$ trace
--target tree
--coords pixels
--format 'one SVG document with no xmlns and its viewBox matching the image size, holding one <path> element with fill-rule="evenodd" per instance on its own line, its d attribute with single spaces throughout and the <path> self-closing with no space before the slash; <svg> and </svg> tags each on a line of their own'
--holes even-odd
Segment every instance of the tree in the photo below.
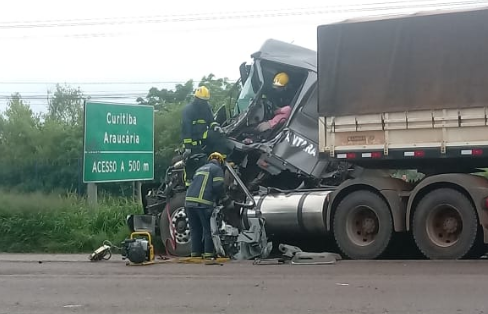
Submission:
<svg viewBox="0 0 488 314">
<path fill-rule="evenodd" d="M 145 100 L 140 97 L 136 100 L 141 104 L 154 106 L 156 110 L 169 110 L 172 105 L 179 104 L 190 101 L 190 99 L 193 89 L 193 80 L 189 80 L 184 84 L 177 84 L 174 90 L 163 89 L 159 90 L 155 87 L 151 88 L 148 93 Z"/>
<path fill-rule="evenodd" d="M 30 174 L 26 170 L 27 166 L 35 160 L 37 151 L 36 148 L 38 143 L 40 118 L 33 113 L 29 105 L 22 100 L 21 95 L 17 93 L 12 95 L 7 104 L 7 108 L 2 119 L 1 136 L 3 153 L 0 156 L 0 181 L 3 185 L 16 186 L 27 180 Z"/>
<path fill-rule="evenodd" d="M 209 89 L 211 97 L 210 102 L 215 111 L 216 110 L 223 105 L 232 106 L 232 95 L 233 97 L 232 89 L 234 85 L 230 82 L 228 78 L 220 78 L 216 79 L 214 74 L 210 74 L 207 76 L 203 76 L 198 86 L 205 86 Z"/>
<path fill-rule="evenodd" d="M 84 95 L 80 89 L 71 88 L 70 86 L 57 84 L 56 89 L 53 94 L 49 96 L 50 92 L 48 90 L 48 113 L 46 118 L 72 125 L 78 125 L 82 123 L 83 107 L 83 99 Z"/>
<path fill-rule="evenodd" d="M 12 95 L 7 104 L 7 108 L 5 112 L 5 120 L 2 127 L 3 131 L 2 137 L 5 145 L 9 153 L 5 157 L 12 160 L 26 159 L 30 159 L 34 157 L 39 125 L 40 121 L 39 117 L 35 116 L 29 105 L 22 100 L 21 95 L 17 93 Z"/>
</svg>

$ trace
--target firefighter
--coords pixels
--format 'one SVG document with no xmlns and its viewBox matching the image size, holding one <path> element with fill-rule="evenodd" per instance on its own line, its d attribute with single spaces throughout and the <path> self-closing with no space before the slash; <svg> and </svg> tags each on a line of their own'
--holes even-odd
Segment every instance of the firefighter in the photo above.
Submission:
<svg viewBox="0 0 488 314">
<path fill-rule="evenodd" d="M 276 108 L 282 108 L 290 105 L 292 100 L 295 95 L 296 91 L 291 84 L 289 75 L 285 72 L 281 72 L 276 74 L 273 80 L 272 89 L 269 96 L 270 99 L 273 103 Z"/>
<path fill-rule="evenodd" d="M 290 105 L 291 100 L 294 96 L 294 92 L 289 83 L 290 80 L 288 74 L 284 72 L 281 72 L 276 74 L 273 80 L 272 90 L 270 93 L 269 97 L 275 108 L 278 108 L 274 111 L 274 115 L 272 119 L 262 122 L 257 126 L 256 130 L 261 133 L 274 128 L 276 125 L 286 121 L 290 117 L 292 109 Z"/>
<path fill-rule="evenodd" d="M 194 93 L 194 100 L 183 109 L 182 118 L 182 136 L 183 144 L 185 149 L 184 154 L 185 158 L 196 154 L 203 153 L 203 146 L 207 137 L 209 129 L 221 133 L 222 131 L 218 123 L 214 121 L 213 114 L 208 101 L 210 98 L 210 91 L 204 86 L 199 86 Z M 195 169 L 199 167 L 201 164 L 194 160 L 188 160 L 185 168 L 184 177 L 186 186 L 189 186 Z"/>
<path fill-rule="evenodd" d="M 186 192 L 185 207 L 189 223 L 191 238 L 191 257 L 210 259 L 215 257 L 210 224 L 210 220 L 214 206 L 224 194 L 224 183 L 223 170 L 224 158 L 219 152 L 213 152 L 208 159 L 208 163 L 197 169 L 190 185 Z"/>
</svg>

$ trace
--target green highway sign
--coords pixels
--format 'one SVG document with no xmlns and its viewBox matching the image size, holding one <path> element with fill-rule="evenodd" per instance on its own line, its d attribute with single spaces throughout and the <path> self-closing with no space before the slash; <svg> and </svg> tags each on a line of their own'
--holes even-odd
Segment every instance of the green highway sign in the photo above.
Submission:
<svg viewBox="0 0 488 314">
<path fill-rule="evenodd" d="M 154 179 L 154 110 L 152 106 L 104 103 L 86 101 L 84 111 L 84 132 L 83 179 L 85 183 L 94 183 L 150 180 Z"/>
</svg>

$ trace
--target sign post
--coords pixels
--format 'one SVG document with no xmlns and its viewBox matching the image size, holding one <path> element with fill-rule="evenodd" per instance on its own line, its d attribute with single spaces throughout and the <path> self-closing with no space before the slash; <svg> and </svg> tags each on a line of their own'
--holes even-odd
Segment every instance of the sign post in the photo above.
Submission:
<svg viewBox="0 0 488 314">
<path fill-rule="evenodd" d="M 84 131 L 83 182 L 90 184 L 113 182 L 136 181 L 153 180 L 154 176 L 154 110 L 152 106 L 120 104 L 93 102 L 85 102 L 84 114 L 85 118 Z"/>
</svg>

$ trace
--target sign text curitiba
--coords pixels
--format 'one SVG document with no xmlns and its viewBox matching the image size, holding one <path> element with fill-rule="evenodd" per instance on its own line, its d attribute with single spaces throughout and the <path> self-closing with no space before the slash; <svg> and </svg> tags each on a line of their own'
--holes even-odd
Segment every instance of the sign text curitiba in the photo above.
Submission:
<svg viewBox="0 0 488 314">
<path fill-rule="evenodd" d="M 85 183 L 93 183 L 150 180 L 154 179 L 154 111 L 152 106 L 116 104 L 93 102 L 85 102 L 84 154 L 83 175 Z"/>
</svg>

